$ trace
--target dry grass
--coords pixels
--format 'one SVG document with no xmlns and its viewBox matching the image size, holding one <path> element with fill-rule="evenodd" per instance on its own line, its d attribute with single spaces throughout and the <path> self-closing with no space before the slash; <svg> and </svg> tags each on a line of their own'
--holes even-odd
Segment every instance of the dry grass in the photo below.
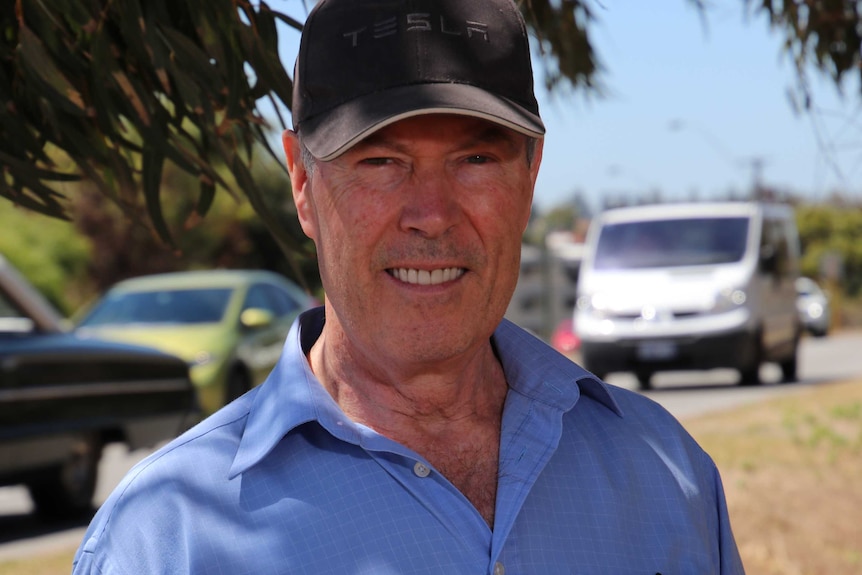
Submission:
<svg viewBox="0 0 862 575">
<path fill-rule="evenodd" d="M 779 399 L 684 421 L 686 426 L 716 460 L 723 476 L 735 534 L 748 575 L 859 575 L 862 571 L 862 381 L 815 386 Z M 73 550 L 43 557 L 0 563 L 0 573 L 7 575 L 53 575 L 69 573 Z"/>
<path fill-rule="evenodd" d="M 55 553 L 37 558 L 16 560 L 5 562 L 0 562 L 0 573 L 7 575 L 59 575 L 64 574 L 68 575 L 71 571 L 72 560 L 74 556 L 74 549 L 69 551 L 60 553 Z"/>
<path fill-rule="evenodd" d="M 722 473 L 735 536 L 749 575 L 858 575 L 862 572 L 862 381 L 820 385 L 776 400 L 686 421 L 686 426 L 716 461 Z"/>
</svg>

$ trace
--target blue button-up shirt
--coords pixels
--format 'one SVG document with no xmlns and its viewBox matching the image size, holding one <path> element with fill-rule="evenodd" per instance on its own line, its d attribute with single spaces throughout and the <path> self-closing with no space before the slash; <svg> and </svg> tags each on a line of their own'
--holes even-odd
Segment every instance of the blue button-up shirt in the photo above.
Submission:
<svg viewBox="0 0 862 575">
<path fill-rule="evenodd" d="M 521 329 L 504 320 L 492 337 L 510 385 L 503 413 L 495 523 L 493 531 L 467 499 L 421 455 L 347 418 L 311 372 L 304 353 L 318 336 L 324 320 L 320 309 L 302 315 L 288 336 L 281 360 L 267 381 L 136 465 L 95 516 L 75 558 L 75 574 L 199 574 L 432 575 L 668 574 L 678 575 L 739 574 L 744 573 L 731 531 L 719 474 L 712 461 L 665 409 L 639 394 L 604 384 Z"/>
</svg>

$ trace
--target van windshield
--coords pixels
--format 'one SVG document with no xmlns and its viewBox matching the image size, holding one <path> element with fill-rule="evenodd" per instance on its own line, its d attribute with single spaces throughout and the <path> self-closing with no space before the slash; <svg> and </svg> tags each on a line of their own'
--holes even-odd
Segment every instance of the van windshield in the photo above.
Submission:
<svg viewBox="0 0 862 575">
<path fill-rule="evenodd" d="M 747 217 L 694 218 L 641 221 L 606 224 L 600 232 L 593 265 L 596 270 L 691 266 L 737 262 L 745 255 L 749 222 Z"/>
</svg>

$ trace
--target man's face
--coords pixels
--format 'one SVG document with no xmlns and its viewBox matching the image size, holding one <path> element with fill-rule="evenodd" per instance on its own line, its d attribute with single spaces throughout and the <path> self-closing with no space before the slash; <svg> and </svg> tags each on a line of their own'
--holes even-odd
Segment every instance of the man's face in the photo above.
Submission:
<svg viewBox="0 0 862 575">
<path fill-rule="evenodd" d="M 518 277 L 522 234 L 528 222 L 533 191 L 541 155 L 541 142 L 537 143 L 534 159 L 528 164 L 526 137 L 483 120 L 447 115 L 429 115 L 403 120 L 382 129 L 330 162 L 318 162 L 310 180 L 293 168 L 294 195 L 303 229 L 316 243 L 322 280 L 327 299 L 327 329 L 339 327 L 351 347 L 362 356 L 421 363 L 436 363 L 474 349 L 487 341 L 506 310 Z"/>
</svg>

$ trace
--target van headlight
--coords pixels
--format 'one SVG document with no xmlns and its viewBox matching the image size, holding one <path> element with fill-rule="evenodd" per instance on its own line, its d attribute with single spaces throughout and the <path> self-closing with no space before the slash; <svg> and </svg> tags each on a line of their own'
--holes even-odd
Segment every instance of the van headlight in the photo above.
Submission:
<svg viewBox="0 0 862 575">
<path fill-rule="evenodd" d="M 733 310 L 745 305 L 748 296 L 744 290 L 735 288 L 727 288 L 720 291 L 716 296 L 713 308 L 713 312 L 721 312 Z"/>
<path fill-rule="evenodd" d="M 576 303 L 577 309 L 583 312 L 590 313 L 598 317 L 604 317 L 609 310 L 610 306 L 609 298 L 606 294 L 600 293 L 588 295 L 583 295 L 578 298 Z"/>
</svg>

